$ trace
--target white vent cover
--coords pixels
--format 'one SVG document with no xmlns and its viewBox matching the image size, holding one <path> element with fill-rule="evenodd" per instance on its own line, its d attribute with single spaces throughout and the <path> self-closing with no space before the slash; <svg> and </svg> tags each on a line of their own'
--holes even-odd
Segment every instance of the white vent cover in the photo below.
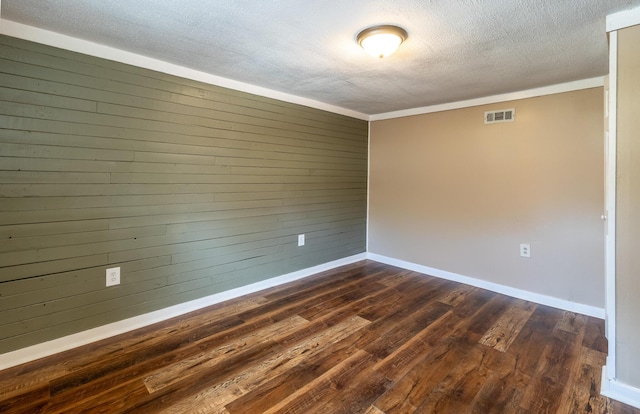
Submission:
<svg viewBox="0 0 640 414">
<path fill-rule="evenodd" d="M 484 112 L 484 123 L 487 124 L 499 123 L 508 122 L 513 122 L 515 118 L 515 111 L 514 107 L 509 109 L 505 109 L 501 110 L 491 111 Z"/>
</svg>

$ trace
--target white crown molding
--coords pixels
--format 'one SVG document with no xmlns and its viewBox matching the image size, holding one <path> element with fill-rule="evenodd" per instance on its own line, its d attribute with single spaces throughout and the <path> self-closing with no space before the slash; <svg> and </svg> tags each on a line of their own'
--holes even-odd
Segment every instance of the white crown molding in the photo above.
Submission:
<svg viewBox="0 0 640 414">
<path fill-rule="evenodd" d="M 425 114 L 490 104 L 542 96 L 593 88 L 604 86 L 604 76 L 586 79 L 515 92 L 467 100 L 423 107 L 377 114 L 369 116 L 369 120 L 374 121 L 398 118 Z"/>
<path fill-rule="evenodd" d="M 88 55 L 131 65 L 205 83 L 305 106 L 368 121 L 369 115 L 359 112 L 298 96 L 214 75 L 156 59 L 96 43 L 0 18 L 0 33 L 9 36 Z"/>
<path fill-rule="evenodd" d="M 52 355 L 107 338 L 111 337 L 160 322 L 225 301 L 304 278 L 319 273 L 366 259 L 366 253 L 363 253 L 337 260 L 251 284 L 159 310 L 77 333 L 3 354 L 0 354 L 0 371 L 5 369 Z"/>
<path fill-rule="evenodd" d="M 604 86 L 604 77 L 597 77 L 533 89 L 461 101 L 370 115 L 318 101 L 234 80 L 214 75 L 160 60 L 100 44 L 0 18 L 0 33 L 5 35 L 88 55 L 131 65 L 209 84 L 249 93 L 347 116 L 367 121 L 373 121 L 417 115 L 515 100 Z"/>
<path fill-rule="evenodd" d="M 636 8 L 619 12 L 606 16 L 606 31 L 609 32 L 640 24 L 640 7 Z"/>
<path fill-rule="evenodd" d="M 421 265 L 414 263 L 392 258 L 369 252 L 366 258 L 379 262 L 429 275 L 481 288 L 509 296 L 552 307 L 602 319 L 604 319 L 604 309 L 565 300 L 541 294 L 531 292 L 479 279 Z"/>
</svg>

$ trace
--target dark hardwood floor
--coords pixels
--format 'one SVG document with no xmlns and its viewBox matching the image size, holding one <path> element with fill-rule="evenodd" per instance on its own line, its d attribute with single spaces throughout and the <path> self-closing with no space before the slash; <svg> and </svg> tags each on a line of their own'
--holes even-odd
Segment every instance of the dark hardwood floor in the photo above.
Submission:
<svg viewBox="0 0 640 414">
<path fill-rule="evenodd" d="M 640 411 L 599 395 L 601 369 L 607 350 L 603 321 L 381 264 L 365 261 L 200 310 L 191 314 L 0 372 L 0 413 L 74 412 L 81 413 L 342 413 L 639 413 Z"/>
</svg>

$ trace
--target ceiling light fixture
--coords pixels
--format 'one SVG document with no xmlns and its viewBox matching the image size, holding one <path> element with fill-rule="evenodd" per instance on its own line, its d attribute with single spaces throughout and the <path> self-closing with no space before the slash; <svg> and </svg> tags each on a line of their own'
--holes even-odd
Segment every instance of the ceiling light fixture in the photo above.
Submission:
<svg viewBox="0 0 640 414">
<path fill-rule="evenodd" d="M 388 56 L 394 53 L 403 41 L 407 39 L 408 35 L 406 31 L 398 26 L 388 25 L 382 25 L 365 29 L 357 35 L 357 41 L 366 52 L 374 57 L 383 58 Z"/>
</svg>

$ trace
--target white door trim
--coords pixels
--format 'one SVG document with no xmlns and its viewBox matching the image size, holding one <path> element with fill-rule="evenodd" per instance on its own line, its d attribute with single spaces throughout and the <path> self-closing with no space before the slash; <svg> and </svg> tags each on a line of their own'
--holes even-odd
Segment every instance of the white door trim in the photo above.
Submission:
<svg viewBox="0 0 640 414">
<path fill-rule="evenodd" d="M 605 197 L 606 219 L 605 262 L 605 311 L 606 333 L 609 343 L 608 355 L 606 363 L 608 378 L 615 378 L 616 372 L 616 349 L 615 345 L 616 333 L 616 282 L 615 278 L 616 272 L 616 246 L 615 242 L 616 234 L 616 164 L 617 136 L 616 131 L 617 109 L 617 32 L 610 32 L 609 80 L 607 109 L 606 113 L 608 122 L 607 127 L 605 150 L 606 157 L 605 186 L 606 192 Z"/>
</svg>

